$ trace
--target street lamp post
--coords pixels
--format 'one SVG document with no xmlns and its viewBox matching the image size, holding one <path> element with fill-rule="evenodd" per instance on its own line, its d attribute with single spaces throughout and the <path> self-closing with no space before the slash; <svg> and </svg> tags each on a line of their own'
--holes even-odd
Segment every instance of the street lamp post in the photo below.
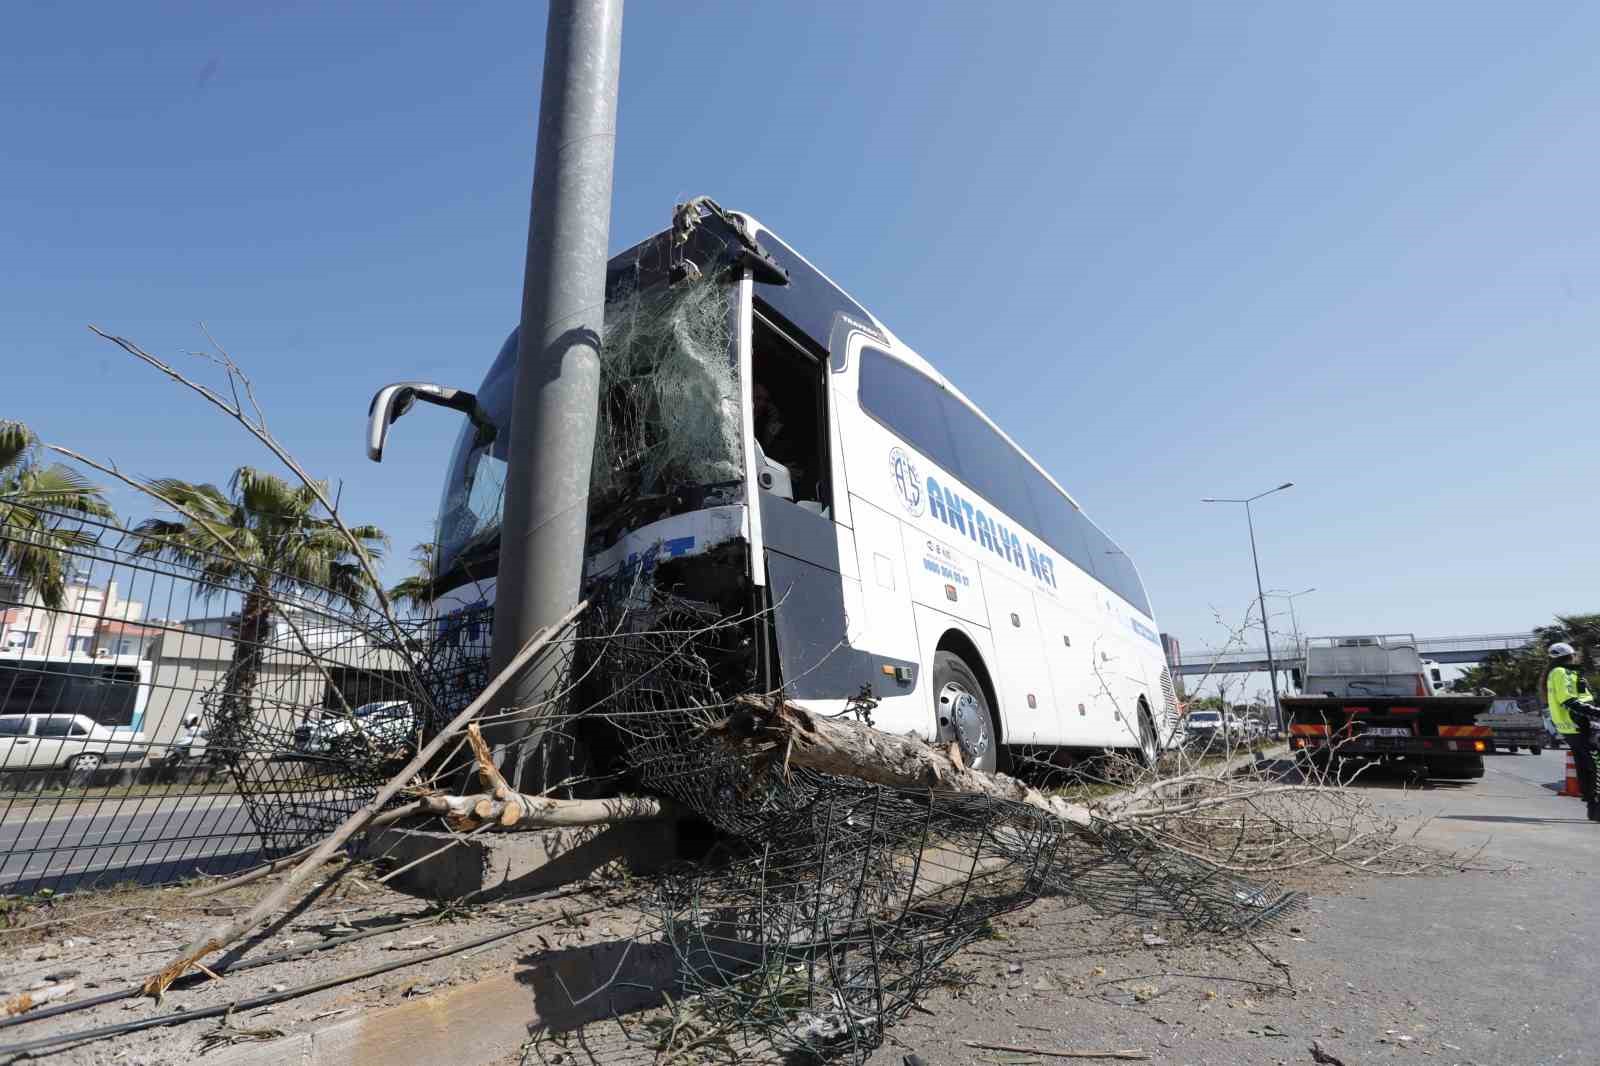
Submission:
<svg viewBox="0 0 1600 1066">
<path fill-rule="evenodd" d="M 1245 505 L 1255 573 L 1258 590 L 1258 604 L 1266 649 L 1273 700 L 1276 730 L 1281 731 L 1283 727 L 1283 719 L 1277 684 L 1276 669 L 1265 605 L 1265 596 L 1261 580 L 1258 555 L 1253 527 L 1252 503 L 1268 495 L 1285 490 L 1293 486 L 1293 482 L 1287 482 L 1248 498 L 1204 498 L 1201 503 L 1232 503 Z"/>
<path fill-rule="evenodd" d="M 1288 602 L 1291 619 L 1291 625 L 1295 643 L 1295 654 L 1297 658 L 1304 656 L 1304 643 L 1298 624 L 1294 606 L 1294 600 L 1299 597 L 1317 591 L 1315 587 L 1311 587 L 1296 593 L 1290 593 L 1278 591 L 1266 595 L 1284 599 Z"/>
<path fill-rule="evenodd" d="M 499 571 L 491 651 L 492 673 L 506 667 L 539 628 L 555 623 L 579 597 L 600 379 L 599 345 L 602 328 L 613 177 L 623 0 L 551 0 L 548 13 L 515 378 L 506 444 L 507 457 Z M 535 739 L 537 724 L 531 716 L 506 714 L 483 732 L 492 748 L 518 752 L 514 764 L 502 766 L 513 787 L 536 793 L 569 777 L 574 750 L 555 730 Z M 498 707 L 505 710 L 535 706 L 545 697 L 561 653 L 546 651 L 503 689 Z"/>
</svg>

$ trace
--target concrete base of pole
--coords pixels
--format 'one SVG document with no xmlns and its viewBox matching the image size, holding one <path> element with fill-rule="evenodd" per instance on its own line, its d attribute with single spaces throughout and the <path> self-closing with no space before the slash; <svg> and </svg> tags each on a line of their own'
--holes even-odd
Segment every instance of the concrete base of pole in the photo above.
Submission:
<svg viewBox="0 0 1600 1066">
<path fill-rule="evenodd" d="M 537 892 L 583 881 L 618 863 L 631 874 L 647 874 L 661 869 L 677 857 L 677 823 L 673 819 L 570 829 L 481 833 L 449 848 L 453 835 L 440 831 L 391 828 L 374 836 L 370 853 L 387 857 L 398 867 L 422 859 L 388 884 L 402 891 L 439 902 L 472 895 L 477 899 Z"/>
</svg>

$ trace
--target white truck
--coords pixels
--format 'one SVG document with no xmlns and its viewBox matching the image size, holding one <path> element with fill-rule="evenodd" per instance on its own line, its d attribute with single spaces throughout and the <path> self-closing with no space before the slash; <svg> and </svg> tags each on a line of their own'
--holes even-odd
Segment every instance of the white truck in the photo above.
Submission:
<svg viewBox="0 0 1600 1066">
<path fill-rule="evenodd" d="M 1470 779 L 1484 775 L 1483 756 L 1493 748 L 1493 730 L 1476 719 L 1490 710 L 1492 698 L 1467 695 L 1442 695 L 1438 667 L 1422 658 L 1412 634 L 1317 637 L 1308 642 L 1304 674 L 1296 678 L 1304 695 L 1283 698 L 1282 705 L 1294 752 L 1321 769 L 1335 769 L 1340 762 L 1402 762 L 1420 777 Z"/>
</svg>

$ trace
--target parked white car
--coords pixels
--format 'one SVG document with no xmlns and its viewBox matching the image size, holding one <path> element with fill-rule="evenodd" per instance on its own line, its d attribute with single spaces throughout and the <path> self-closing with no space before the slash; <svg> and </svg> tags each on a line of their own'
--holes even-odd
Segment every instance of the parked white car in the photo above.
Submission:
<svg viewBox="0 0 1600 1066">
<path fill-rule="evenodd" d="M 1224 718 L 1220 712 L 1212 710 L 1194 710 L 1189 713 L 1183 723 L 1185 741 L 1199 746 L 1206 746 L 1220 741 Z"/>
<path fill-rule="evenodd" d="M 132 734 L 99 724 L 85 715 L 63 714 L 0 715 L 0 770 L 51 770 L 94 771 L 104 766 L 142 762 L 146 746 Z"/>
<path fill-rule="evenodd" d="M 415 742 L 416 722 L 410 703 L 406 701 L 378 701 L 357 706 L 349 716 L 338 710 L 325 710 L 319 719 L 296 728 L 294 735 L 294 748 L 302 754 L 337 755 L 367 751 L 389 754 Z"/>
</svg>

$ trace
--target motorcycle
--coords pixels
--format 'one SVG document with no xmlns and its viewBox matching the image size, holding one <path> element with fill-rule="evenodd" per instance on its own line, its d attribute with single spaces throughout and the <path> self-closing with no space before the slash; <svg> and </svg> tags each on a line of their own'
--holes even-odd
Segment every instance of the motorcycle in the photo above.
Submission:
<svg viewBox="0 0 1600 1066">
<path fill-rule="evenodd" d="M 169 746 L 162 762 L 166 767 L 177 767 L 189 764 L 198 764 L 204 760 L 208 734 L 200 715 L 196 714 L 187 717 L 182 721 L 183 729 Z"/>
</svg>

